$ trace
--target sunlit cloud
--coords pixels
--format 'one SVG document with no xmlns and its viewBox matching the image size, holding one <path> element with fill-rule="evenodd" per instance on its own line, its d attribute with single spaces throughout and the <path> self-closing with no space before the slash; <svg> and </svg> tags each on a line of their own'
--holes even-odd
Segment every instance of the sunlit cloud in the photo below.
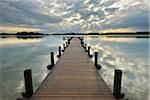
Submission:
<svg viewBox="0 0 150 100">
<path fill-rule="evenodd" d="M 108 29 L 102 30 L 99 32 L 104 33 L 113 33 L 126 32 L 133 32 L 138 31 L 138 30 L 130 28 L 115 28 L 113 29 Z"/>
<path fill-rule="evenodd" d="M 6 27 L 0 26 L 0 32 L 5 32 L 3 33 L 7 32 L 11 32 L 12 33 L 26 31 L 26 32 L 30 32 L 33 31 L 31 32 L 43 31 L 41 29 L 31 28 L 17 27 Z"/>
<path fill-rule="evenodd" d="M 2 14 L 0 19 L 0 23 L 2 24 L 9 25 L 7 26 L 12 25 L 17 27 L 24 24 L 25 25 L 31 27 L 35 27 L 35 28 L 43 30 L 45 32 L 60 32 L 58 31 L 67 32 L 85 32 L 89 31 L 93 32 L 107 29 L 126 28 L 132 28 L 137 30 L 128 30 L 131 31 L 139 31 L 138 29 L 140 29 L 140 31 L 147 30 L 148 30 L 149 26 L 148 21 L 148 5 L 147 3 L 140 0 L 108 0 L 28 0 L 24 1 L 20 0 L 1 0 L 0 3 L 0 14 Z"/>
<path fill-rule="evenodd" d="M 126 32 L 133 32 L 140 31 L 140 29 L 128 28 L 118 28 L 106 29 L 102 29 L 102 27 L 101 26 L 97 27 L 95 25 L 95 29 L 87 29 L 86 32 L 88 33 L 92 32 L 105 33 L 119 33 L 123 32 L 121 33 Z M 85 24 L 84 27 L 86 27 Z"/>
</svg>

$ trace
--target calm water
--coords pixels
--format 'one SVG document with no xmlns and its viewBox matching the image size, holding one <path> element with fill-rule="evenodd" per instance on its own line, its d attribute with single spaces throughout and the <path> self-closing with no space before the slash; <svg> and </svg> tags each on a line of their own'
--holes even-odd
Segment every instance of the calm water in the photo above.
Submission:
<svg viewBox="0 0 150 100">
<path fill-rule="evenodd" d="M 98 51 L 99 53 L 99 62 L 102 66 L 102 68 L 100 72 L 112 91 L 113 85 L 114 68 L 115 69 L 119 69 L 123 70 L 123 86 L 122 91 L 126 94 L 126 98 L 128 98 L 131 100 L 149 100 L 148 97 L 148 81 L 149 77 L 148 72 L 149 67 L 148 63 L 149 59 L 148 55 L 149 53 L 148 48 L 149 50 L 148 44 L 149 40 L 147 39 L 125 38 L 118 38 L 90 37 L 86 37 L 85 39 L 87 44 L 92 46 L 92 51 Z M 24 86 L 23 71 L 28 68 L 32 69 L 33 82 L 34 90 L 37 88 L 40 83 L 44 78 L 47 75 L 48 71 L 46 67 L 50 62 L 49 59 L 50 61 L 49 52 L 54 51 L 56 55 L 58 51 L 58 46 L 62 45 L 64 41 L 62 37 L 58 37 L 51 36 L 39 39 L 34 39 L 30 40 L 30 39 L 25 40 L 12 38 L 10 39 L 1 39 L 0 42 L 0 57 L 1 55 L 0 64 L 0 88 L 1 86 L 0 94 L 1 98 L 0 100 L 14 100 L 18 97 L 21 97 L 21 92 L 25 91 L 24 90 Z"/>
<path fill-rule="evenodd" d="M 124 94 L 125 92 L 126 98 L 129 98 L 129 100 L 149 100 L 149 94 L 148 96 L 149 86 L 149 39 L 145 39 L 129 38 L 101 38 L 91 37 L 93 38 L 88 38 L 86 39 L 87 43 L 92 46 L 93 50 L 94 51 L 98 51 L 99 53 L 99 62 L 102 66 L 102 70 L 100 72 L 105 80 L 109 86 L 112 91 L 113 88 L 114 69 L 121 69 L 123 72 L 123 81 L 122 90 Z"/>
</svg>

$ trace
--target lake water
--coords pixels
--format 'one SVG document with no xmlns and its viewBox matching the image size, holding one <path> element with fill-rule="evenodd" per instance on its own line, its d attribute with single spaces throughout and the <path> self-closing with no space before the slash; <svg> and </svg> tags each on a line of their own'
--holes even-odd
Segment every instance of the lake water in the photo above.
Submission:
<svg viewBox="0 0 150 100">
<path fill-rule="evenodd" d="M 86 36 L 85 39 L 86 43 L 91 46 L 92 52 L 99 51 L 99 62 L 102 66 L 102 69 L 98 72 L 101 74 L 111 90 L 113 89 L 113 85 L 114 69 L 120 69 L 123 71 L 122 84 L 122 91 L 126 96 L 130 100 L 149 100 L 149 74 L 149 39 L 145 38 L 118 38 L 96 37 L 92 37 Z M 27 40 L 12 38 L 5 38 L 0 40 L 0 57 L 1 55 L 0 64 L 0 100 L 14 100 L 18 97 L 21 97 L 21 93 L 24 92 L 24 82 L 23 71 L 28 68 L 32 69 L 33 82 L 34 90 L 36 89 L 47 74 L 49 72 L 46 67 L 50 62 L 50 57 L 49 55 L 52 50 L 56 55 L 58 52 L 58 46 L 62 45 L 64 41 L 62 36 L 48 36 L 48 37 L 37 39 L 25 39 Z"/>
</svg>

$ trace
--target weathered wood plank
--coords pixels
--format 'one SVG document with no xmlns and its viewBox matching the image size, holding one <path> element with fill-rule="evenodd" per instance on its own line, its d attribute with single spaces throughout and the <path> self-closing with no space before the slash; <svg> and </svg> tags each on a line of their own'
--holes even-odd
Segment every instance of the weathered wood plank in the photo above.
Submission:
<svg viewBox="0 0 150 100">
<path fill-rule="evenodd" d="M 81 47 L 80 40 L 77 38 L 73 38 L 70 44 L 66 50 L 52 70 L 38 88 L 33 95 L 29 100 L 115 100 L 114 96 L 113 96 L 108 87 L 102 78 L 97 71 L 93 63 L 86 53 L 82 46 Z"/>
</svg>

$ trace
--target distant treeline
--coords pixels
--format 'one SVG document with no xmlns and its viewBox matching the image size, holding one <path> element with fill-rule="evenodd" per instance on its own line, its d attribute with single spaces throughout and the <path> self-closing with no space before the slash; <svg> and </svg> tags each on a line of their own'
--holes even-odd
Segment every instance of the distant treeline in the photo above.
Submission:
<svg viewBox="0 0 150 100">
<path fill-rule="evenodd" d="M 51 35 L 150 35 L 150 33 L 148 32 L 127 32 L 129 33 L 125 32 L 120 32 L 122 33 L 55 33 Z"/>
<path fill-rule="evenodd" d="M 46 35 L 46 34 L 35 32 L 19 32 L 15 33 L 0 33 L 0 35 Z"/>
<path fill-rule="evenodd" d="M 18 32 L 16 33 L 0 33 L 0 38 L 9 38 L 13 36 L 14 37 L 23 39 L 34 38 L 41 38 L 45 36 L 45 35 L 49 35 L 47 34 L 46 34 L 35 32 Z"/>
<path fill-rule="evenodd" d="M 125 32 L 120 32 L 122 33 L 54 33 L 51 35 L 150 35 L 150 32 L 127 32 L 129 33 Z M 0 33 L 0 35 L 49 35 L 51 34 L 47 34 L 35 32 L 18 32 L 16 33 Z"/>
<path fill-rule="evenodd" d="M 149 35 L 150 33 L 148 32 L 127 32 L 129 33 L 126 32 L 122 33 L 124 32 L 120 33 L 102 33 L 105 35 Z"/>
</svg>

